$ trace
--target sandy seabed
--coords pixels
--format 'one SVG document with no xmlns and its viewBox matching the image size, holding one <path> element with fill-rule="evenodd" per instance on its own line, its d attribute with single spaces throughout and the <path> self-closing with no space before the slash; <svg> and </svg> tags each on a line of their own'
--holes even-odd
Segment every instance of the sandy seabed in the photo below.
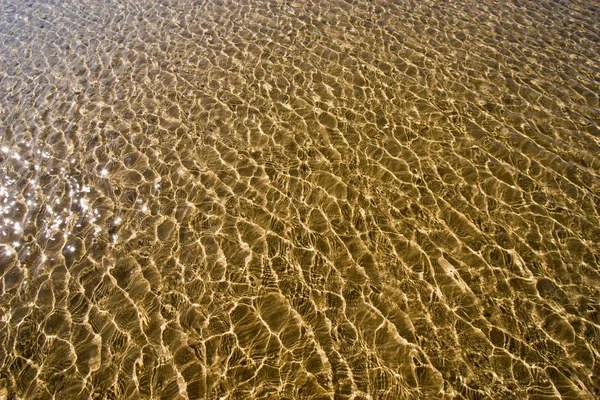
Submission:
<svg viewBox="0 0 600 400">
<path fill-rule="evenodd" d="M 66 1 L 0 1 L 0 399 L 591 399 L 600 396 L 600 5 L 597 1 L 197 1 Z"/>
</svg>

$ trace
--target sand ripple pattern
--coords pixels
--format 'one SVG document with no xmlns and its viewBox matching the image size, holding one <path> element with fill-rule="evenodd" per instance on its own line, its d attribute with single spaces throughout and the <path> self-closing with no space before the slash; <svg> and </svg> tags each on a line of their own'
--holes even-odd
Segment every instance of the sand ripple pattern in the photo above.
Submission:
<svg viewBox="0 0 600 400">
<path fill-rule="evenodd" d="M 596 1 L 237 1 L 57 1 L 1 1 L 0 7 L 0 398 L 55 399 L 486 399 L 590 399 L 600 397 L 600 4 Z"/>
</svg>

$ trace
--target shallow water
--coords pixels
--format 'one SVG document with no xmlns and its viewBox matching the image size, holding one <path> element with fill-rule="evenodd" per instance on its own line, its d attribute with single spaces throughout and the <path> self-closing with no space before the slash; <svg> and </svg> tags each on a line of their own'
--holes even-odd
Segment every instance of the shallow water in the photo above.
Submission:
<svg viewBox="0 0 600 400">
<path fill-rule="evenodd" d="M 288 1 L 110 2 L 1 2 L 0 13 L 0 398 L 325 399 L 493 398 L 587 399 L 600 396 L 600 3 L 593 1 L 477 1 L 318 2 Z"/>
</svg>

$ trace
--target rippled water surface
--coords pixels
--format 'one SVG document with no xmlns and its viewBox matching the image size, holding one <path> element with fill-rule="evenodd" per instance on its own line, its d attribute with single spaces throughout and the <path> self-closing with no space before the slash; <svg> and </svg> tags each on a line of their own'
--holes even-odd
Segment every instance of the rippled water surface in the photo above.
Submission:
<svg viewBox="0 0 600 400">
<path fill-rule="evenodd" d="M 597 1 L 237 1 L 1 1 L 0 5 L 0 399 L 487 399 L 591 399 L 600 396 L 600 5 Z"/>
</svg>

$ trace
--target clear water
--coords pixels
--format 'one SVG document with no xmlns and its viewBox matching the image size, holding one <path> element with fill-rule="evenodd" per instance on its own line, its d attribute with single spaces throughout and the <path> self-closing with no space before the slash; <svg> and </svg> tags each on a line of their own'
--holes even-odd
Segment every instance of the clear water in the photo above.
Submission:
<svg viewBox="0 0 600 400">
<path fill-rule="evenodd" d="M 53 399 L 486 399 L 591 399 L 600 395 L 600 4 L 596 1 L 195 1 L 67 1 L 1 2 L 0 19 L 0 398 Z"/>
</svg>

